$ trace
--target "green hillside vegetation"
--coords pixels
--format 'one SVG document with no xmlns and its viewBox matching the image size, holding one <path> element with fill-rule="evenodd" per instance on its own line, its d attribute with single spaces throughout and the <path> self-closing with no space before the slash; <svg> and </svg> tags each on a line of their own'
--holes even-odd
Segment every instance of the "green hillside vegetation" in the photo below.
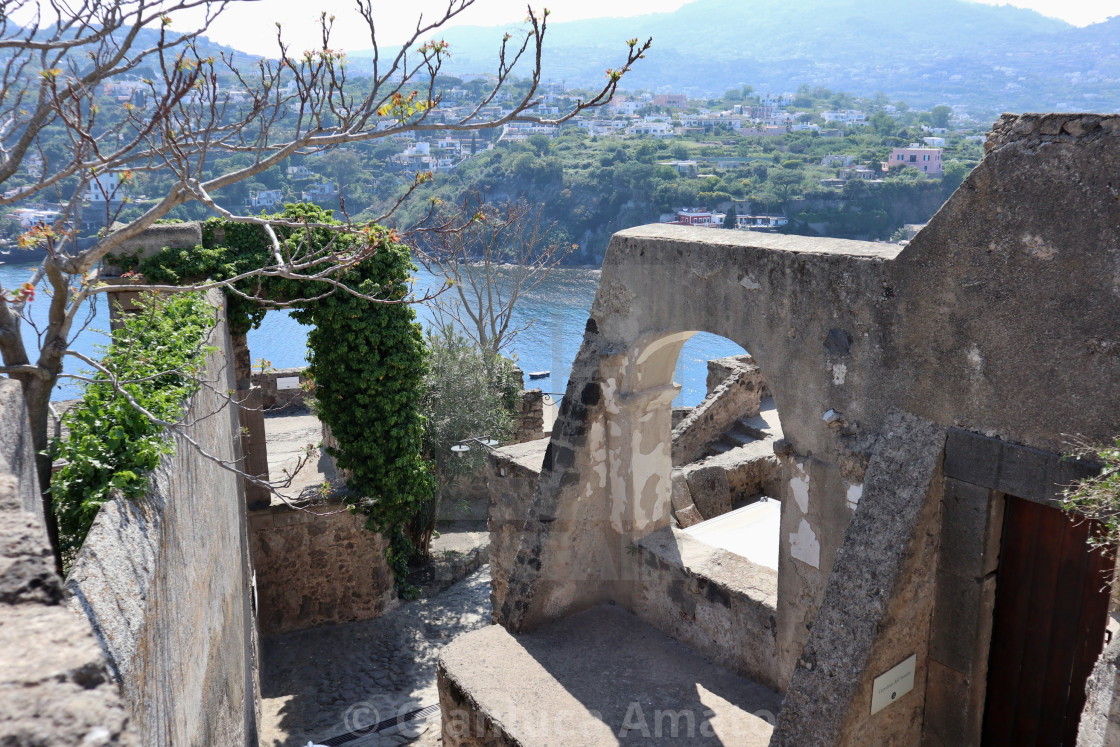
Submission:
<svg viewBox="0 0 1120 747">
<path fill-rule="evenodd" d="M 777 136 L 741 136 L 722 127 L 669 139 L 634 136 L 590 137 L 577 126 L 566 126 L 557 139 L 535 134 L 522 142 L 499 142 L 495 148 L 459 165 L 452 174 L 439 174 L 397 216 L 399 226 L 421 218 L 432 197 L 455 202 L 469 189 L 479 188 L 493 200 L 522 198 L 543 205 L 543 218 L 556 223 L 555 239 L 580 246 L 566 261 L 578 264 L 600 264 L 610 235 L 621 229 L 658 221 L 662 215 L 687 206 L 723 210 L 734 206 L 738 214 L 783 214 L 791 218 L 785 232 L 886 241 L 906 223 L 925 223 L 977 163 L 982 153 L 981 143 L 954 135 L 945 150 L 946 174 L 940 178 L 929 178 L 914 169 L 897 167 L 880 175 L 881 184 L 853 178 L 842 186 L 821 186 L 821 180 L 836 178 L 842 166 L 821 164 L 827 155 L 853 157 L 853 165 L 885 161 L 892 148 L 921 140 L 920 124 L 931 121 L 932 113 L 908 112 L 898 120 L 884 115 L 842 137 L 827 137 L 808 130 Z M 855 101 L 824 88 L 804 89 L 797 100 L 809 121 L 820 121 L 819 111 Z M 684 177 L 664 162 L 696 160 L 699 177 Z M 726 99 L 708 102 L 717 106 L 730 105 Z M 742 96 L 742 91 L 731 91 L 728 97 Z"/>
</svg>

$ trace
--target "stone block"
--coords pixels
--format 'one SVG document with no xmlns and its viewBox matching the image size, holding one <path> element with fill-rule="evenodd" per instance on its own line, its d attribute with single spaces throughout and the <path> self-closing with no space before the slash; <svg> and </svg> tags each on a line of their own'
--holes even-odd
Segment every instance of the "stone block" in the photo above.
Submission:
<svg viewBox="0 0 1120 747">
<path fill-rule="evenodd" d="M 661 744 L 724 744 L 748 747 L 767 745 L 782 698 L 776 693 L 714 664 L 618 607 L 601 605 L 516 637 L 497 625 L 460 635 L 444 649 L 438 664 L 438 682 L 443 722 L 443 744 L 447 747 L 482 747 L 514 745 L 617 745 L 631 742 Z"/>
<path fill-rule="evenodd" d="M 948 747 L 979 743 L 979 733 L 972 734 L 971 721 L 978 721 L 977 715 L 962 710 L 961 705 L 969 703 L 970 683 L 969 676 L 930 659 L 927 668 L 926 699 L 922 747 Z"/>
<path fill-rule="evenodd" d="M 1004 500 L 1000 497 L 993 498 L 991 490 L 957 480 L 947 479 L 942 505 L 942 520 L 939 570 L 964 577 L 978 578 L 994 571 L 997 567 L 1002 525 Z"/>
<path fill-rule="evenodd" d="M 949 429 L 945 452 L 945 473 L 948 477 L 1043 504 L 1058 506 L 1063 488 L 1077 480 L 1099 473 L 1099 465 L 981 435 L 958 428 Z"/>
<path fill-rule="evenodd" d="M 730 485 L 726 471 L 718 467 L 707 467 L 689 472 L 687 479 L 688 490 L 698 511 L 706 520 L 728 513 L 731 509 L 732 502 Z"/>
<path fill-rule="evenodd" d="M 978 580 L 968 579 L 952 574 L 938 572 L 937 577 L 935 607 L 930 640 L 930 658 L 963 673 L 971 672 L 973 665 L 973 651 L 978 625 L 977 614 L 980 608 L 981 584 Z"/>
</svg>

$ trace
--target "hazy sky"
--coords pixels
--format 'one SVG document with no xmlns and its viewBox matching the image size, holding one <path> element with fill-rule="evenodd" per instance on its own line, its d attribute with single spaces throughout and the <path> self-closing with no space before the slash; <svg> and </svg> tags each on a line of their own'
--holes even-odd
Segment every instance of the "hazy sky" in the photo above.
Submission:
<svg viewBox="0 0 1120 747">
<path fill-rule="evenodd" d="M 208 35 L 214 40 L 246 51 L 273 56 L 275 52 L 275 21 L 281 22 L 294 51 L 317 46 L 317 20 L 321 11 L 335 14 L 337 18 L 331 46 L 343 49 L 364 49 L 370 47 L 368 30 L 354 11 L 355 0 L 259 0 L 252 3 L 235 3 L 224 13 Z M 648 13 L 672 11 L 686 4 L 685 0 L 554 0 L 534 0 L 533 7 L 548 7 L 552 12 L 549 20 L 556 22 L 602 17 L 629 17 Z M 1032 9 L 1077 25 L 1087 25 L 1120 13 L 1120 0 L 974 0 L 995 5 L 1007 4 Z M 447 0 L 413 0 L 406 2 L 390 2 L 386 0 L 371 0 L 379 26 L 377 35 L 387 43 L 398 42 L 414 27 L 419 13 L 431 19 L 447 7 Z M 455 18 L 452 24 L 493 25 L 521 21 L 525 16 L 526 0 L 476 0 L 476 4 Z"/>
</svg>

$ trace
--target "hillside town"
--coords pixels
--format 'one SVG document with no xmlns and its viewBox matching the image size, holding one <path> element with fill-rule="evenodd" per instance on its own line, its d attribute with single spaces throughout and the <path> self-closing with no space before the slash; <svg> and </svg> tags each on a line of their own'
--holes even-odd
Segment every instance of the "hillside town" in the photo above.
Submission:
<svg viewBox="0 0 1120 747">
<path fill-rule="evenodd" d="M 632 92 L 619 94 L 604 108 L 582 113 L 560 124 L 548 124 L 587 93 L 554 82 L 541 85 L 534 113 L 544 122 L 511 121 L 496 129 L 458 133 L 404 133 L 379 142 L 375 153 L 358 145 L 341 148 L 328 158 L 304 157 L 278 170 L 270 170 L 239 190 L 243 210 L 253 213 L 273 212 L 292 202 L 313 203 L 337 211 L 342 203 L 350 214 L 372 214 L 419 174 L 432 172 L 436 181 L 464 171 L 467 162 L 500 149 L 514 151 L 566 136 L 630 147 L 650 141 L 663 156 L 652 163 L 698 185 L 697 192 L 713 194 L 703 203 L 662 204 L 638 220 L 751 230 L 813 232 L 806 221 L 792 221 L 800 199 L 833 191 L 838 195 L 865 194 L 844 187 L 854 179 L 871 188 L 904 171 L 930 179 L 941 180 L 951 162 L 955 180 L 978 159 L 983 127 L 961 106 L 917 113 L 901 102 L 862 99 L 804 86 L 798 92 L 756 93 L 748 87 L 727 92 L 722 99 L 692 99 L 681 93 Z M 95 179 L 82 206 L 81 232 L 89 237 L 109 223 L 138 215 L 158 188 L 158 175 Z M 471 112 L 498 120 L 509 115 L 514 92 L 502 91 L 481 109 L 476 102 L 493 80 L 485 76 L 450 78 L 429 118 L 433 123 L 457 121 Z M 22 231 L 58 218 L 61 207 L 36 197 L 9 207 L 0 220 L 0 241 L 11 245 Z M 747 191 L 709 187 L 714 182 L 745 174 L 756 192 L 775 165 L 804 177 L 783 200 L 761 201 Z M 158 93 L 141 80 L 124 79 L 102 85 L 102 99 L 143 113 Z M 895 240 L 903 239 L 902 225 L 921 225 L 928 215 L 906 215 L 886 232 Z M 233 86 L 223 94 L 236 104 L 247 95 Z M 17 179 L 3 194 L 17 198 L 21 188 Z M 29 179 L 42 167 L 32 158 L 26 166 Z M 584 256 L 596 256 L 601 250 L 584 249 Z M 585 227 L 567 231 L 592 236 Z M 366 165 L 380 164 L 376 177 Z"/>
</svg>

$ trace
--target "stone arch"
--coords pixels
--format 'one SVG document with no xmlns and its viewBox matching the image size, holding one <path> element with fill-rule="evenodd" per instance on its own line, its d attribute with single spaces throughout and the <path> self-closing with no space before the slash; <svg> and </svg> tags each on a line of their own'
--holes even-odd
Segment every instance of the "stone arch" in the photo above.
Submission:
<svg viewBox="0 0 1120 747">
<path fill-rule="evenodd" d="M 674 443 L 672 420 L 672 401 L 682 389 L 673 379 L 683 345 L 696 334 L 707 330 L 661 331 L 644 335 L 617 358 L 617 378 L 604 370 L 604 398 L 607 403 L 608 439 L 626 446 L 625 464 L 619 462 L 617 479 L 630 483 L 612 491 L 612 520 L 616 531 L 639 535 L 663 524 L 670 500 L 671 472 L 682 460 L 666 453 L 665 445 Z M 705 442 L 716 439 L 740 417 L 740 412 L 705 412 L 707 423 Z M 746 415 L 750 417 L 758 416 L 758 401 L 752 408 Z M 608 457 L 624 456 L 621 451 L 608 449 Z M 623 524 L 624 517 L 630 517 L 631 525 Z M 748 349 L 742 343 L 732 340 L 743 349 Z M 683 461 L 692 461 L 697 457 L 689 456 Z M 761 400 L 761 390 L 755 396 Z"/>
</svg>

